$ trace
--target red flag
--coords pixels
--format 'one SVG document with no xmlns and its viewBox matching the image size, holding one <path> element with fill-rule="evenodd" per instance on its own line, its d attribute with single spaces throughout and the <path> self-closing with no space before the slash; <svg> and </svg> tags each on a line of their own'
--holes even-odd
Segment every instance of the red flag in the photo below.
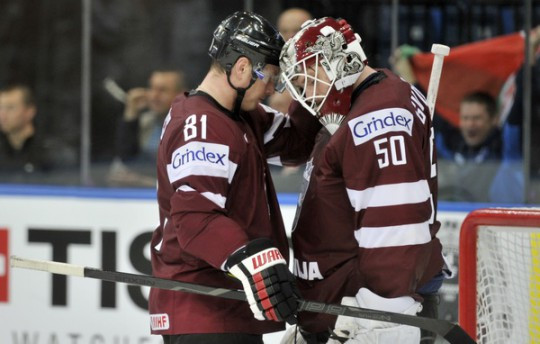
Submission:
<svg viewBox="0 0 540 344">
<path fill-rule="evenodd" d="M 450 48 L 450 55 L 445 58 L 441 77 L 436 105 L 436 112 L 455 126 L 459 124 L 459 105 L 461 100 L 466 94 L 476 91 L 484 91 L 497 98 L 502 86 L 509 76 L 518 70 L 524 59 L 524 40 L 520 32 Z M 427 91 L 433 58 L 433 53 L 418 53 L 411 58 L 412 67 L 416 78 L 419 84 L 423 89 Z"/>
</svg>

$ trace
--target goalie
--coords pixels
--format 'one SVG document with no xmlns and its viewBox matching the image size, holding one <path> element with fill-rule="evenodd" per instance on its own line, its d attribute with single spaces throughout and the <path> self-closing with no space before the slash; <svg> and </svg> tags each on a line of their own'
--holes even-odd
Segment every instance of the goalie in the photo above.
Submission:
<svg viewBox="0 0 540 344">
<path fill-rule="evenodd" d="M 431 119 L 425 97 L 415 88 L 386 69 L 378 70 L 368 66 L 366 56 L 360 44 L 361 39 L 344 20 L 327 18 L 305 22 L 301 30 L 285 44 L 280 57 L 283 81 L 292 96 L 323 124 L 304 174 L 304 183 L 293 227 L 294 271 L 301 294 L 305 299 L 331 303 L 339 303 L 413 315 L 420 312 L 424 301 L 426 316 L 436 316 L 436 294 L 442 283 L 443 260 L 440 241 L 435 236 L 441 224 L 436 220 L 437 186 L 436 156 Z M 282 342 L 304 341 L 308 343 L 420 343 L 420 330 L 411 326 L 329 315 L 303 312 L 298 315 L 300 337 L 295 334 L 296 328 L 292 326 Z"/>
</svg>

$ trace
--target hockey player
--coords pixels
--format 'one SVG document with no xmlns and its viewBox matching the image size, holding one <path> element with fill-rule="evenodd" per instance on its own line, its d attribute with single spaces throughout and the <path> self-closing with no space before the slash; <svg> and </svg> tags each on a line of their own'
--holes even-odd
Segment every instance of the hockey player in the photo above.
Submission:
<svg viewBox="0 0 540 344">
<path fill-rule="evenodd" d="M 369 67 L 359 37 L 343 19 L 323 18 L 304 23 L 302 30 L 284 45 L 280 59 L 281 69 L 288 89 L 298 101 L 324 124 L 304 173 L 305 182 L 293 227 L 294 271 L 301 294 L 305 299 L 331 303 L 338 303 L 413 315 L 421 310 L 422 294 L 432 296 L 441 286 L 443 261 L 440 241 L 435 237 L 440 225 L 436 220 L 437 188 L 436 162 L 432 125 L 426 99 L 418 90 L 386 69 L 379 70 Z M 384 322 L 304 312 L 298 316 L 300 331 L 307 343 L 325 343 L 331 335 L 330 343 L 420 343 L 420 332 L 418 328 Z M 283 342 L 294 336 L 292 327 Z"/>
<path fill-rule="evenodd" d="M 150 291 L 149 306 L 152 334 L 163 335 L 165 343 L 262 343 L 262 334 L 284 329 L 284 321 L 295 323 L 298 297 L 293 275 L 288 269 L 288 244 L 276 195 L 268 170 L 267 159 L 287 164 L 304 163 L 308 158 L 321 124 L 299 105 L 288 117 L 259 103 L 274 92 L 275 81 L 279 73 L 279 55 L 284 42 L 275 28 L 258 14 L 237 12 L 224 20 L 215 31 L 209 52 L 213 62 L 199 88 L 176 98 L 165 121 L 158 153 L 158 197 L 160 224 L 153 234 L 151 245 L 153 276 L 220 287 L 245 290 L 249 303 L 186 293 L 154 289 Z"/>
</svg>

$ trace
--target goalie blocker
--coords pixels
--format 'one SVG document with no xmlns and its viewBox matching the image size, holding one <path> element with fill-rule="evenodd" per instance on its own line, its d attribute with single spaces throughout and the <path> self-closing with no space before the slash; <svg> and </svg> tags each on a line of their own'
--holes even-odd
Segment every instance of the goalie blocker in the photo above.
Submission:
<svg viewBox="0 0 540 344">
<path fill-rule="evenodd" d="M 237 278 L 241 281 L 248 301 L 256 319 L 261 320 L 286 321 L 290 324 L 295 324 L 299 297 L 299 293 L 294 282 L 294 277 L 288 269 L 287 264 L 280 252 L 268 239 L 255 239 L 242 248 L 231 255 L 227 261 L 225 267 Z"/>
</svg>

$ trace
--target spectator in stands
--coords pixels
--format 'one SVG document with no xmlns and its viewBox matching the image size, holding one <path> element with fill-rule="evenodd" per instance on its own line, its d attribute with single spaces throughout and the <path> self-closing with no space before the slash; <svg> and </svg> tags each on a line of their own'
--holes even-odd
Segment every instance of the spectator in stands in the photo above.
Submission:
<svg viewBox="0 0 540 344">
<path fill-rule="evenodd" d="M 312 15 L 307 10 L 300 8 L 289 8 L 281 13 L 278 19 L 277 24 L 278 30 L 286 42 L 297 33 L 300 29 L 302 24 L 307 20 L 312 19 Z"/>
<path fill-rule="evenodd" d="M 389 59 L 389 63 L 392 67 L 392 71 L 411 84 L 415 85 L 418 89 L 417 81 L 415 76 L 409 59 L 416 54 L 421 52 L 421 50 L 413 45 L 403 44 L 396 49 L 392 54 Z"/>
<path fill-rule="evenodd" d="M 0 169 L 3 181 L 12 181 L 16 179 L 20 181 L 19 177 L 42 172 L 47 172 L 54 168 L 72 166 L 76 161 L 76 156 L 73 150 L 51 138 L 45 136 L 38 132 L 34 124 L 34 119 L 37 113 L 37 107 L 33 93 L 29 87 L 21 84 L 6 87 L 0 90 Z"/>
<path fill-rule="evenodd" d="M 126 104 L 123 116 L 119 126 L 118 139 L 118 153 L 121 159 L 125 161 L 138 158 L 147 158 L 154 162 L 155 156 L 157 152 L 163 122 L 175 97 L 186 89 L 183 72 L 175 70 L 156 70 L 150 76 L 148 89 L 144 88 L 135 88 L 128 91 L 126 99 Z"/>
<path fill-rule="evenodd" d="M 128 91 L 126 98 L 126 104 L 123 116 L 119 124 L 117 136 L 117 156 L 114 160 L 110 170 L 108 178 L 109 182 L 115 185 L 146 186 L 155 186 L 155 177 L 147 175 L 134 170 L 144 170 L 148 167 L 153 169 L 160 139 L 163 122 L 170 108 L 172 102 L 176 96 L 186 90 L 183 72 L 176 70 L 156 70 L 150 76 L 148 88 L 135 88 Z"/>
<path fill-rule="evenodd" d="M 540 106 L 539 102 L 540 90 L 540 62 L 540 26 L 536 26 L 531 32 L 529 37 L 532 54 L 529 59 L 531 66 L 531 124 L 529 129 L 531 133 L 530 138 L 530 171 L 531 185 L 526 195 L 525 190 L 522 161 L 523 157 L 523 121 L 524 113 L 523 88 L 524 64 L 516 74 L 515 78 L 510 77 L 508 83 L 513 84 L 515 91 L 508 113 L 501 114 L 505 119 L 502 128 L 502 164 L 495 178 L 490 194 L 492 199 L 503 199 L 508 202 L 540 201 L 540 136 L 534 133 L 540 132 Z"/>
<path fill-rule="evenodd" d="M 435 139 L 439 161 L 439 194 L 441 199 L 456 201 L 497 202 L 515 202 L 520 201 L 513 190 L 520 188 L 520 184 L 514 181 L 505 183 L 501 178 L 510 176 L 510 173 L 500 174 L 501 161 L 510 158 L 508 154 L 503 155 L 503 142 L 502 135 L 499 125 L 499 113 L 496 100 L 489 94 L 480 90 L 467 94 L 460 103 L 459 114 L 459 129 L 455 127 L 436 113 L 434 119 Z M 410 57 L 421 51 L 417 47 L 402 45 L 394 52 L 389 61 L 394 71 L 409 83 L 414 84 L 420 89 L 410 63 Z M 521 141 L 517 134 L 507 138 L 506 145 L 519 146 Z"/>
<path fill-rule="evenodd" d="M 459 163 L 466 161 L 482 162 L 488 160 L 501 158 L 501 134 L 498 125 L 497 107 L 495 99 L 490 95 L 482 91 L 478 91 L 469 94 L 464 97 L 460 105 L 459 129 L 461 133 L 461 140 L 446 143 L 443 139 L 446 133 L 441 133 L 436 140 L 438 151 L 438 157 L 445 159 L 452 159 Z"/>
<path fill-rule="evenodd" d="M 464 96 L 460 106 L 459 136 L 449 124 L 445 130 L 436 132 L 435 137 L 439 161 L 446 160 L 450 163 L 442 162 L 439 172 L 444 183 L 440 188 L 441 197 L 458 201 L 496 201 L 489 198 L 489 194 L 493 179 L 499 167 L 502 156 L 502 138 L 498 123 L 497 108 L 495 99 L 485 92 L 477 91 Z"/>
</svg>

